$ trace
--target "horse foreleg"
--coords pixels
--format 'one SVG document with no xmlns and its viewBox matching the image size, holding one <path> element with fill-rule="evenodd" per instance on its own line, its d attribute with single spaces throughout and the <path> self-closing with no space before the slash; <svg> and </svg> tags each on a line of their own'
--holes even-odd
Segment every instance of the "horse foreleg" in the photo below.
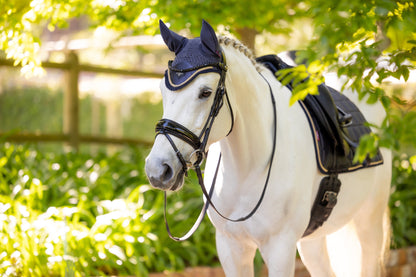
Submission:
<svg viewBox="0 0 416 277">
<path fill-rule="evenodd" d="M 304 239 L 298 242 L 298 247 L 299 253 L 304 264 L 308 270 L 312 277 L 331 277 L 335 276 L 330 263 L 330 259 L 328 254 L 326 240 L 326 236 L 313 239 Z"/>
<path fill-rule="evenodd" d="M 274 236 L 270 238 L 264 243 L 260 245 L 259 249 L 264 261 L 268 267 L 269 277 L 287 277 L 294 276 L 295 269 L 296 247 L 296 240 L 293 236 L 288 233 L 282 233 Z"/>
<path fill-rule="evenodd" d="M 227 277 L 254 277 L 254 266 L 253 262 L 256 251 L 257 248 L 255 244 L 246 240 L 238 240 L 233 237 L 227 235 L 217 231 L 216 234 L 216 243 L 218 255 L 223 269 Z"/>
<path fill-rule="evenodd" d="M 377 277 L 385 275 L 385 267 L 384 262 L 385 256 L 385 252 L 389 247 L 390 226 L 389 213 L 387 208 L 383 209 L 381 206 L 380 209 L 376 209 L 371 212 L 362 208 L 362 213 L 365 213 L 357 216 L 353 219 L 358 237 L 360 241 L 362 258 L 361 261 L 361 277 Z"/>
</svg>

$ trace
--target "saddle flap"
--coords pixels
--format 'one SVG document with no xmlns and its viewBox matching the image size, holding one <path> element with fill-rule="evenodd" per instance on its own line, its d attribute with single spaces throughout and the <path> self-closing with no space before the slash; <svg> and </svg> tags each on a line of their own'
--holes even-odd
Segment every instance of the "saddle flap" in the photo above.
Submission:
<svg viewBox="0 0 416 277">
<path fill-rule="evenodd" d="M 299 102 L 307 117 L 310 124 L 315 147 L 316 157 L 319 169 L 323 174 L 327 174 L 349 172 L 365 167 L 375 166 L 384 163 L 380 152 L 373 158 L 360 164 L 354 164 L 353 160 L 356 148 L 362 135 L 371 133 L 371 129 L 366 124 L 365 118 L 353 102 L 336 90 L 324 84 L 318 86 L 319 95 L 307 95 L 304 100 Z M 291 67 L 280 59 L 277 55 L 266 55 L 256 59 L 275 74 L 278 70 Z M 292 90 L 292 85 L 288 83 L 287 87 Z"/>
</svg>

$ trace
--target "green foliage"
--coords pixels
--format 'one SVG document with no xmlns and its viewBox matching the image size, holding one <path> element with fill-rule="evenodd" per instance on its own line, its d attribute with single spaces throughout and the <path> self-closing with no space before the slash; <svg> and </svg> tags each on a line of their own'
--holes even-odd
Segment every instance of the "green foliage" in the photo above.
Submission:
<svg viewBox="0 0 416 277">
<path fill-rule="evenodd" d="M 389 106 L 387 117 L 381 126 L 372 126 L 375 128 L 379 128 L 379 133 L 374 133 L 366 135 L 361 138 L 359 146 L 355 155 L 355 161 L 362 161 L 366 159 L 367 155 L 371 157 L 375 155 L 379 147 L 384 147 L 393 149 L 397 154 L 408 149 L 416 149 L 416 110 L 409 110 L 399 109 L 396 107 Z"/>
<path fill-rule="evenodd" d="M 303 99 L 309 94 L 315 95 L 319 93 L 318 91 L 318 87 L 323 81 L 320 71 L 316 69 L 316 63 L 314 63 L 307 68 L 304 64 L 297 66 L 292 68 L 282 69 L 277 72 L 277 77 L 280 82 L 285 86 L 291 83 L 292 89 L 292 96 L 289 104 L 292 105 L 298 101 Z"/>
<path fill-rule="evenodd" d="M 58 133 L 62 132 L 62 123 L 63 95 L 61 91 L 53 91 L 43 88 L 27 88 L 23 89 L 5 90 L 0 94 L 0 130 L 3 132 L 25 131 L 32 132 L 40 131 L 48 133 Z"/>
<path fill-rule="evenodd" d="M 61 133 L 63 130 L 63 120 L 62 116 L 63 102 L 63 94 L 61 90 L 54 91 L 44 87 L 39 88 L 17 88 L 4 90 L 0 95 L 0 132 L 6 133 L 25 132 Z M 162 106 L 160 101 L 155 102 L 150 99 L 153 93 L 144 93 L 134 98 L 126 98 L 121 101 L 128 104 L 124 111 L 129 113 L 126 116 L 122 116 L 123 132 L 123 136 L 133 138 L 138 138 L 149 141 L 154 140 L 154 123 L 162 116 Z M 93 122 L 92 117 L 92 102 L 100 100 L 94 99 L 91 95 L 87 95 L 79 101 L 80 109 L 80 130 L 81 134 L 91 134 L 92 126 Z M 103 102 L 98 102 L 99 112 L 97 116 L 99 125 L 98 130 L 103 136 L 106 132 L 106 121 L 105 107 Z"/>
<path fill-rule="evenodd" d="M 392 246 L 396 248 L 405 247 L 411 245 L 416 245 L 416 228 L 415 230 L 416 222 L 416 155 L 409 158 L 407 155 L 401 155 L 394 158 L 393 176 L 392 181 L 392 193 L 390 199 L 390 207 L 393 232 L 393 237 Z"/>
<path fill-rule="evenodd" d="M 306 17 L 314 28 L 314 35 L 302 57 L 315 67 L 307 70 L 313 77 L 295 87 L 292 103 L 310 93 L 316 93 L 316 85 L 324 68 L 334 69 L 341 75 L 345 75 L 349 81 L 346 85 L 357 91 L 362 99 L 367 95 L 369 104 L 380 100 L 388 110 L 392 99 L 374 80 L 380 83 L 390 77 L 407 80 L 411 69 L 414 69 L 416 60 L 416 8 L 413 0 L 393 0 L 371 1 L 348 0 L 332 1 L 321 0 L 295 1 L 291 0 L 279 1 L 226 1 L 222 0 L 190 1 L 152 0 L 136 1 L 89 1 L 73 0 L 69 2 L 62 0 L 34 1 L 9 1 L 1 0 L 0 11 L 0 48 L 6 52 L 6 56 L 23 65 L 24 72 L 29 72 L 39 67 L 39 35 L 43 27 L 47 26 L 50 30 L 66 27 L 68 19 L 83 15 L 89 18 L 93 27 L 103 26 L 120 31 L 120 35 L 129 34 L 155 34 L 158 29 L 158 19 L 163 19 L 175 29 L 185 29 L 194 35 L 198 35 L 203 17 L 215 27 L 238 35 L 243 29 L 249 29 L 255 33 L 268 32 L 276 34 L 289 34 L 293 21 L 303 22 Z M 416 129 L 412 121 L 404 124 L 409 125 Z M 380 141 L 389 141 L 381 136 Z"/>
<path fill-rule="evenodd" d="M 212 225 L 206 221 L 189 241 L 178 243 L 168 238 L 163 222 L 163 193 L 150 188 L 144 173 L 144 155 L 148 150 L 130 148 L 110 156 L 103 154 L 91 155 L 71 153 L 44 153 L 37 151 L 36 147 L 4 143 L 0 150 L 0 276 L 63 276 L 68 273 L 72 276 L 125 275 L 147 276 L 149 271 L 180 270 L 187 266 L 210 264 L 216 264 L 216 253 Z M 169 216 L 174 234 L 184 233 L 196 217 L 202 201 L 198 186 L 192 184 L 195 178 L 184 189 L 184 193 L 170 195 Z"/>
<path fill-rule="evenodd" d="M 409 144 L 415 145 L 416 141 L 415 136 L 416 123 L 413 119 L 415 115 L 414 111 L 406 111 L 399 117 L 396 107 L 401 105 L 400 109 L 405 109 L 405 105 L 412 100 L 403 101 L 395 95 L 387 94 L 379 84 L 391 77 L 408 81 L 410 70 L 415 68 L 416 56 L 416 47 L 415 43 L 416 33 L 416 9 L 414 1 L 395 1 L 391 0 L 366 2 L 355 0 L 331 2 L 332 1 L 310 1 L 310 8 L 308 14 L 313 20 L 315 28 L 315 39 L 310 42 L 309 47 L 302 57 L 310 61 L 320 60 L 323 65 L 337 72 L 339 76 L 344 76 L 348 81 L 343 87 L 349 87 L 357 91 L 361 99 L 366 98 L 369 104 L 381 101 L 388 112 L 387 120 L 380 126 L 373 126 L 380 128 L 379 134 L 364 137 L 355 158 L 362 161 L 368 154 L 372 155 L 377 146 L 389 147 L 398 150 L 404 148 Z M 395 104 L 394 111 L 390 113 L 393 103 Z"/>
<path fill-rule="evenodd" d="M 0 50 L 5 50 L 7 58 L 11 58 L 23 66 L 23 72 L 39 74 L 41 62 L 39 57 L 40 43 L 39 38 L 42 28 L 46 27 L 52 31 L 57 28 L 64 28 L 68 26 L 69 19 L 81 16 L 89 17 L 92 25 L 96 27 L 103 26 L 120 31 L 125 34 L 147 34 L 154 35 L 158 30 L 158 20 L 163 19 L 169 22 L 173 27 L 181 29 L 186 28 L 195 35 L 199 34 L 202 19 L 208 19 L 214 26 L 223 25 L 234 33 L 240 28 L 250 28 L 260 32 L 267 30 L 273 32 L 287 33 L 288 22 L 292 21 L 294 13 L 304 13 L 305 5 L 300 5 L 297 1 L 273 2 L 263 0 L 255 2 L 248 0 L 233 1 L 217 0 L 172 2 L 171 0 L 115 1 L 91 1 L 73 0 L 69 2 L 65 0 L 49 0 L 45 1 L 23 0 L 0 0 Z M 252 22 L 251 18 L 256 18 L 256 22 Z"/>
</svg>

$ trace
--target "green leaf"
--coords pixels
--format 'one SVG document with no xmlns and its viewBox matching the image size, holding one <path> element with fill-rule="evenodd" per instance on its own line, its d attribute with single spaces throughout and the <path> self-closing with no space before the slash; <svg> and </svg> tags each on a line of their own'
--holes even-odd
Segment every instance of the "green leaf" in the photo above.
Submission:
<svg viewBox="0 0 416 277">
<path fill-rule="evenodd" d="M 0 160 L 0 168 L 4 167 L 7 163 L 8 161 L 7 157 L 1 157 Z"/>
<path fill-rule="evenodd" d="M 371 105 L 371 104 L 375 104 L 378 100 L 378 95 L 375 93 L 370 93 L 368 99 L 367 98 L 367 103 Z"/>
<path fill-rule="evenodd" d="M 406 82 L 408 81 L 409 76 L 410 72 L 408 67 L 403 66 L 401 70 L 401 74 Z"/>
<path fill-rule="evenodd" d="M 388 110 L 389 109 L 391 105 L 391 101 L 390 97 L 389 97 L 385 95 L 383 95 L 380 100 L 381 100 L 382 103 L 384 108 L 386 109 L 384 110 Z"/>
<path fill-rule="evenodd" d="M 371 133 L 361 137 L 360 140 L 359 145 L 356 151 L 353 161 L 355 163 L 361 163 L 368 157 L 372 158 L 373 157 L 377 154 L 377 152 L 379 144 L 379 137 L 373 133 Z"/>
</svg>

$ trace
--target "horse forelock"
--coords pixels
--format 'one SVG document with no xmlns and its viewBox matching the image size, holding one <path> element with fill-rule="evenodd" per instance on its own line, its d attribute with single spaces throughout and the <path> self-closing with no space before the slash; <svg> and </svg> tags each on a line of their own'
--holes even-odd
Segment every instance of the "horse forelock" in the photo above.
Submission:
<svg viewBox="0 0 416 277">
<path fill-rule="evenodd" d="M 260 72 L 262 68 L 260 64 L 256 62 L 255 57 L 251 50 L 249 48 L 239 41 L 235 39 L 223 36 L 218 36 L 218 40 L 220 44 L 226 46 L 234 48 L 236 50 L 241 53 L 249 59 L 258 72 Z"/>
</svg>

